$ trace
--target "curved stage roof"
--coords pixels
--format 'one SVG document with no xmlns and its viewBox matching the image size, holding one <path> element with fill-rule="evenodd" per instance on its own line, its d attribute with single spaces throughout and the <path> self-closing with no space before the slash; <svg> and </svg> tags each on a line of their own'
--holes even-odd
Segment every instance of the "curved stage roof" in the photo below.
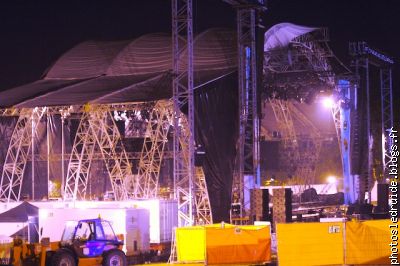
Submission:
<svg viewBox="0 0 400 266">
<path fill-rule="evenodd" d="M 12 107 L 27 108 L 43 106 L 71 105 L 89 103 L 113 103 L 147 101 L 168 98 L 172 96 L 172 41 L 169 35 L 161 33 L 146 34 L 131 41 L 104 42 L 88 41 L 77 45 L 60 57 L 41 80 L 5 91 L 0 93 L 0 107 Z M 194 38 L 194 76 L 195 86 L 223 76 L 236 70 L 236 37 L 233 31 L 219 28 L 205 31 Z M 187 51 L 183 49 L 181 55 L 184 63 Z M 184 70 L 185 65 L 179 67 Z"/>
</svg>

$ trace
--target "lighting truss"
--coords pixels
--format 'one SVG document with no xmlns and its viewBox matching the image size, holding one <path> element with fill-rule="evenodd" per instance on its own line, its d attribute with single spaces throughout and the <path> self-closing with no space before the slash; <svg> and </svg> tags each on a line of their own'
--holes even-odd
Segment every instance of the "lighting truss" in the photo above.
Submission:
<svg viewBox="0 0 400 266">
<path fill-rule="evenodd" d="M 259 137 L 260 131 L 259 127 L 257 87 L 256 52 L 255 34 L 256 26 L 256 16 L 257 8 L 254 6 L 237 6 L 238 58 L 239 92 L 239 130 L 237 168 L 234 176 L 232 190 L 234 194 L 238 192 L 242 208 L 241 211 L 241 217 L 249 214 L 250 203 L 245 200 L 245 195 L 250 195 L 250 189 L 253 189 L 259 181 L 260 162 L 259 153 Z M 246 175 L 253 177 L 250 185 L 245 185 L 244 179 Z"/>
<path fill-rule="evenodd" d="M 205 176 L 202 167 L 198 166 L 199 167 L 195 167 L 195 174 L 193 182 L 193 188 L 192 193 L 194 201 L 193 218 L 195 224 L 212 224 L 212 217 L 211 206 L 208 193 Z M 188 179 L 182 179 L 176 183 L 176 189 L 178 204 L 178 208 L 179 208 L 188 204 L 188 199 L 189 193 L 184 189 L 188 184 Z M 186 117 L 182 115 L 180 121 L 181 131 L 183 134 L 181 140 L 181 146 L 185 149 L 187 145 L 187 141 L 189 137 L 189 129 L 187 125 L 187 121 Z M 188 157 L 184 155 L 184 162 L 188 162 Z M 178 217 L 180 215 L 184 215 L 184 213 L 178 213 Z M 183 219 L 187 219 L 187 217 L 180 217 Z"/>
<path fill-rule="evenodd" d="M 195 189 L 194 193 L 195 203 L 196 210 L 195 223 L 199 225 L 206 224 L 212 224 L 213 222 L 212 212 L 208 192 L 206 181 L 203 169 L 202 167 L 195 167 Z"/>
<path fill-rule="evenodd" d="M 19 118 L 15 126 L 10 142 L 3 167 L 0 188 L 0 200 L 8 202 L 13 201 L 20 201 L 21 189 L 24 174 L 27 160 L 29 153 L 32 148 L 32 139 L 35 135 L 37 127 L 42 117 L 46 111 L 46 108 L 36 108 L 32 109 L 22 109 L 19 113 Z"/>
<path fill-rule="evenodd" d="M 173 50 L 173 93 L 174 115 L 173 126 L 174 124 L 174 187 L 175 197 L 178 201 L 178 226 L 194 225 L 194 205 L 193 194 L 194 170 L 194 108 L 193 85 L 193 41 L 192 0 L 172 0 L 172 28 Z M 186 107 L 188 111 L 187 121 L 188 135 L 185 137 L 179 122 L 183 117 L 181 110 Z M 186 53 L 186 57 L 181 55 Z"/>
<path fill-rule="evenodd" d="M 133 193 L 135 198 L 156 198 L 158 194 L 158 181 L 161 164 L 164 157 L 164 153 L 165 145 L 168 140 L 168 133 L 173 120 L 173 107 L 171 102 L 162 102 L 160 101 L 154 106 L 150 114 L 150 118 L 147 124 L 144 142 L 139 162 L 139 169 L 137 177 L 136 184 L 143 183 L 143 186 L 134 186 L 135 188 Z"/>
<path fill-rule="evenodd" d="M 102 106 L 96 106 L 93 111 L 90 111 L 90 117 L 89 122 L 92 131 L 96 139 L 96 142 L 100 150 L 110 178 L 112 188 L 114 192 L 115 200 L 124 200 L 128 199 L 128 194 L 126 180 L 132 176 L 132 171 L 130 162 L 123 145 L 121 136 L 118 128 L 109 109 Z M 139 184 L 135 184 L 135 188 L 136 188 L 142 185 L 140 182 Z"/>
<path fill-rule="evenodd" d="M 299 152 L 299 160 L 297 163 L 296 175 L 300 178 L 299 184 L 303 186 L 304 189 L 315 183 L 316 166 L 320 157 L 321 145 L 322 137 L 319 130 L 315 126 L 300 110 L 293 105 L 293 103 L 289 102 L 288 105 L 290 111 L 297 121 L 301 123 L 303 127 L 308 129 L 310 133 L 307 138 L 297 138 L 297 142 L 305 142 L 304 145 L 299 145 L 301 143 L 298 143 Z"/>
<path fill-rule="evenodd" d="M 381 102 L 382 134 L 382 161 L 383 173 L 385 178 L 389 176 L 389 165 L 392 159 L 389 153 L 392 145 L 392 138 L 388 135 L 390 134 L 389 130 L 393 128 L 394 124 L 393 115 L 393 106 L 392 83 L 392 68 L 380 68 L 381 93 Z"/>
<path fill-rule="evenodd" d="M 86 197 L 87 187 L 92 159 L 96 142 L 95 134 L 90 126 L 90 112 L 84 112 L 81 117 L 80 122 L 75 137 L 69 162 L 68 167 L 63 196 L 65 200 L 84 200 Z"/>
<path fill-rule="evenodd" d="M 295 127 L 294 128 L 292 114 L 289 108 L 289 102 L 279 99 L 274 98 L 270 98 L 269 102 L 273 111 L 275 119 L 276 119 L 278 128 L 281 133 L 282 137 L 283 150 L 285 161 L 288 164 L 284 167 L 290 171 L 288 172 L 294 173 L 296 169 L 296 165 L 299 160 L 300 156 L 298 146 L 298 142 Z"/>
<path fill-rule="evenodd" d="M 388 152 L 391 145 L 387 130 L 393 127 L 393 109 L 392 86 L 392 74 L 391 70 L 394 60 L 388 56 L 372 48 L 365 42 L 349 42 L 349 53 L 353 58 L 353 66 L 360 83 L 360 93 L 366 93 L 366 110 L 361 110 L 361 112 L 366 111 L 366 125 L 367 131 L 368 153 L 367 169 L 365 173 L 358 173 L 365 176 L 365 179 L 362 179 L 360 183 L 360 202 L 363 202 L 365 192 L 371 193 L 373 182 L 373 170 L 372 172 L 374 157 L 373 151 L 374 147 L 373 135 L 371 129 L 370 94 L 370 80 L 371 74 L 370 69 L 370 65 L 376 66 L 380 72 L 381 107 L 381 114 L 382 118 L 381 122 L 382 164 L 382 168 L 383 178 L 378 179 L 379 182 L 383 182 L 387 176 L 387 163 L 391 160 L 388 157 Z M 360 147 L 355 147 L 355 149 L 359 151 Z"/>
<path fill-rule="evenodd" d="M 284 158 L 287 163 L 284 167 L 290 171 L 295 176 L 289 181 L 295 185 L 299 185 L 299 192 L 301 192 L 315 182 L 315 176 L 316 166 L 318 162 L 321 146 L 321 141 L 322 139 L 319 131 L 311 121 L 289 101 L 285 101 L 280 99 L 269 98 L 269 102 L 273 111 L 279 130 L 282 134 L 282 139 Z M 309 130 L 310 134 L 307 138 L 298 136 L 293 123 L 293 118 L 300 122 L 301 125 Z M 305 145 L 300 145 L 300 142 L 304 142 Z"/>
</svg>

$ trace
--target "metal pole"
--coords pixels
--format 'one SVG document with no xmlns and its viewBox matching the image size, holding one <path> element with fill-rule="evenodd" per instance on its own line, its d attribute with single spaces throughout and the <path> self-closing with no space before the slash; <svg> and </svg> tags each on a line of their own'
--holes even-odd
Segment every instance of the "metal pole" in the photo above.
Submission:
<svg viewBox="0 0 400 266">
<path fill-rule="evenodd" d="M 32 163 L 31 162 L 32 168 L 32 188 L 31 186 L 32 192 L 31 190 L 32 200 L 36 199 L 35 198 L 35 189 L 34 185 L 35 179 L 35 164 L 34 151 L 35 143 L 34 139 L 35 127 L 35 122 L 32 115 L 32 119 L 31 124 L 32 122 L 31 131 L 31 145 L 32 145 L 31 149 Z"/>
<path fill-rule="evenodd" d="M 372 138 L 371 125 L 370 102 L 370 94 L 369 73 L 369 63 L 368 58 L 366 58 L 364 63 L 365 63 L 366 78 L 367 110 L 367 131 L 368 141 L 367 139 L 368 147 L 368 167 L 367 172 L 368 170 L 367 178 L 366 182 L 367 182 L 366 186 L 368 195 L 368 202 L 370 202 L 371 198 L 371 194 L 369 188 L 369 184 L 370 180 L 372 177 L 372 165 L 373 157 L 372 148 L 373 142 Z"/>
<path fill-rule="evenodd" d="M 49 135 L 50 129 L 50 121 L 48 109 L 47 108 L 46 115 L 46 119 L 47 117 L 46 123 L 46 127 L 47 145 L 47 199 L 48 199 L 50 195 L 49 191 L 50 177 L 50 133 Z"/>
<path fill-rule="evenodd" d="M 64 131 L 64 127 L 65 119 L 64 114 L 61 114 L 61 120 L 62 124 L 61 125 L 62 129 L 61 142 L 62 140 L 61 147 L 61 176 L 61 197 L 64 198 L 64 189 L 65 183 L 64 185 L 65 171 L 65 157 L 64 159 L 65 150 Z"/>
</svg>

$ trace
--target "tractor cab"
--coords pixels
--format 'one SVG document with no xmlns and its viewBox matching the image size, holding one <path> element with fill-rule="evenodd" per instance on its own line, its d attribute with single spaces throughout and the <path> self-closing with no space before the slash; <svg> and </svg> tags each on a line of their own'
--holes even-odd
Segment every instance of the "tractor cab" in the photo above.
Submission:
<svg viewBox="0 0 400 266">
<path fill-rule="evenodd" d="M 72 249 L 78 257 L 94 257 L 101 256 L 106 251 L 113 249 L 122 247 L 123 243 L 116 236 L 109 222 L 101 219 L 88 219 L 72 222 L 67 222 L 66 226 L 63 233 L 60 245 L 62 247 Z"/>
<path fill-rule="evenodd" d="M 91 219 L 76 221 L 69 221 L 66 225 L 60 243 L 59 251 L 57 250 L 51 260 L 53 265 L 64 265 L 71 266 L 80 265 L 80 262 L 85 262 L 85 265 L 97 265 L 99 261 L 104 266 L 114 265 L 117 266 L 126 266 L 127 264 L 125 253 L 121 250 L 123 245 L 123 241 L 119 240 L 115 234 L 110 223 L 99 218 L 97 219 Z"/>
</svg>

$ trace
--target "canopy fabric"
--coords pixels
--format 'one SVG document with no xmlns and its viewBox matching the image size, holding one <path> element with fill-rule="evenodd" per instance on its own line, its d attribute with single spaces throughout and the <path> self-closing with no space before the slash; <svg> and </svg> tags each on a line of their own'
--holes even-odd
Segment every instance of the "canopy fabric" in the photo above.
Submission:
<svg viewBox="0 0 400 266">
<path fill-rule="evenodd" d="M 35 206 L 27 202 L 23 202 L 23 203 L 14 208 L 0 214 L 0 222 L 27 222 L 29 218 L 29 216 L 38 216 L 38 207 Z"/>
<path fill-rule="evenodd" d="M 144 75 L 114 76 L 104 76 L 88 80 L 58 89 L 22 102 L 16 105 L 16 107 L 25 108 L 31 108 L 39 106 L 59 106 L 75 104 L 83 104 L 91 102 L 104 103 L 113 103 L 146 100 L 151 97 L 156 98 L 162 98 L 170 96 L 170 90 L 164 91 L 162 90 L 165 86 L 158 87 L 155 81 L 157 81 L 165 79 L 166 74 L 160 74 L 155 76 Z"/>
<path fill-rule="evenodd" d="M 8 107 L 31 108 L 39 106 L 71 105 L 89 103 L 113 103 L 157 100 L 172 97 L 172 41 L 169 35 L 161 33 L 146 34 L 132 41 L 103 42 L 87 41 L 76 46 L 61 56 L 49 70 L 44 79 L 23 86 L 0 92 L 0 107 Z M 210 29 L 198 35 L 194 40 L 194 55 L 195 87 L 210 80 L 222 77 L 236 68 L 236 38 L 233 31 L 225 29 Z M 187 52 L 184 48 L 181 53 L 183 62 L 186 60 Z M 187 66 L 183 63 L 178 66 L 182 71 Z"/>
<path fill-rule="evenodd" d="M 127 45 L 128 41 L 109 42 L 91 41 L 87 41 L 82 43 L 81 43 L 74 47 L 59 58 L 46 74 L 45 79 L 71 79 L 95 77 L 105 75 L 109 66 L 121 50 Z"/>
<path fill-rule="evenodd" d="M 108 67 L 106 75 L 114 76 L 125 75 L 157 73 L 170 70 L 172 67 L 172 40 L 170 34 L 158 33 L 144 35 L 132 41 L 121 50 Z"/>
<path fill-rule="evenodd" d="M 273 49 L 282 48 L 286 47 L 295 38 L 313 31 L 318 28 L 297 25 L 290 23 L 281 23 L 275 25 L 265 32 L 264 39 L 264 51 L 268 51 Z"/>
<path fill-rule="evenodd" d="M 42 95 L 51 91 L 57 90 L 66 86 L 73 85 L 85 80 L 86 79 L 75 79 L 71 80 L 67 79 L 61 80 L 49 80 L 43 79 L 45 80 L 40 80 L 27 84 L 8 90 L 0 92 L 0 107 L 11 107 L 26 100 L 34 98 Z"/>
</svg>

